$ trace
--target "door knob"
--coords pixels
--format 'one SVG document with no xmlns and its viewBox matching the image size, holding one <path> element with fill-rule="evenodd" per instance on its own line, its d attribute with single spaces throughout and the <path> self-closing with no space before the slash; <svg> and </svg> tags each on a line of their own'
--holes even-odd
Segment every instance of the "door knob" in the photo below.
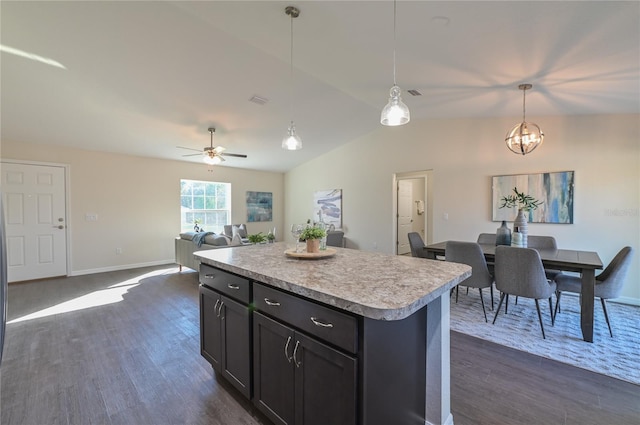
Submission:
<svg viewBox="0 0 640 425">
<path fill-rule="evenodd" d="M 64 229 L 64 225 L 60 225 L 56 226 L 52 226 L 55 228 L 62 229 Z"/>
</svg>

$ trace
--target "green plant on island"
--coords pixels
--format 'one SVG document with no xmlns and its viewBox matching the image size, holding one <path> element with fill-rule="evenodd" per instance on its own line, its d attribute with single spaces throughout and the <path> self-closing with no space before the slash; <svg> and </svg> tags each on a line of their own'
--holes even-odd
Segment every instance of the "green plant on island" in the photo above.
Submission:
<svg viewBox="0 0 640 425">
<path fill-rule="evenodd" d="M 504 196 L 499 200 L 501 200 L 501 204 L 499 208 L 508 208 L 517 207 L 519 210 L 528 211 L 537 209 L 538 206 L 542 204 L 542 201 L 537 200 L 533 197 L 522 192 L 518 192 L 517 187 L 514 187 L 513 191 L 515 194 Z"/>
<path fill-rule="evenodd" d="M 256 244 L 263 243 L 267 241 L 267 236 L 259 232 L 260 233 L 248 235 L 247 238 L 251 243 Z"/>
<path fill-rule="evenodd" d="M 300 236 L 300 240 L 303 241 L 317 239 L 321 239 L 326 236 L 326 231 L 323 229 L 316 227 L 309 226 L 304 229 Z"/>
<path fill-rule="evenodd" d="M 273 242 L 275 239 L 275 234 L 271 231 L 269 231 L 266 237 L 268 241 Z"/>
</svg>

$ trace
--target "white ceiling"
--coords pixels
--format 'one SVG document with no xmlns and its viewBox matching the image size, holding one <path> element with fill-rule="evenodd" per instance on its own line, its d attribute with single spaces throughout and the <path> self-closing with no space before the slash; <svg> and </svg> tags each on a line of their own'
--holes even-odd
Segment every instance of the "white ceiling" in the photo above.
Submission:
<svg viewBox="0 0 640 425">
<path fill-rule="evenodd" d="M 223 165 L 283 172 L 380 127 L 379 116 L 393 81 L 393 1 L 198 1 L 194 2 L 128 1 L 11 2 L 2 0 L 0 44 L 58 61 L 65 69 L 1 52 L 1 140 L 51 144 L 161 158 L 201 162 L 199 156 L 186 158 L 178 145 L 201 149 L 209 144 L 208 126 L 217 127 L 214 144 L 226 147 L 228 152 L 248 154 L 248 159 L 230 158 Z M 527 94 L 527 116 L 608 113 L 640 113 L 640 2 L 513 2 L 399 1 L 397 5 L 397 80 L 414 120 L 433 118 L 507 116 L 520 118 L 523 93 L 516 88 L 523 81 L 535 85 Z M 300 17 L 294 20 L 293 115 L 290 100 L 290 19 L 283 11 L 289 3 L 301 9 Z M 279 146 L 292 117 L 305 144 L 301 151 L 283 151 Z M 248 101 L 254 94 L 270 100 L 263 107 Z M 423 96 L 412 98 L 407 89 L 418 89 Z"/>
</svg>

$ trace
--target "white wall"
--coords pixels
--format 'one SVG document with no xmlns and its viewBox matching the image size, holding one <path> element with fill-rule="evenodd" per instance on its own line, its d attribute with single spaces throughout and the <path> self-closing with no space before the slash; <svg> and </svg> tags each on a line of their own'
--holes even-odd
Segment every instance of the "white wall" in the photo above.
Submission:
<svg viewBox="0 0 640 425">
<path fill-rule="evenodd" d="M 494 232 L 500 223 L 491 221 L 491 177 L 495 175 L 518 174 L 575 170 L 574 225 L 531 223 L 529 234 L 552 235 L 563 248 L 597 251 L 606 266 L 620 248 L 628 244 L 635 249 L 633 262 L 623 294 L 628 301 L 640 304 L 640 115 L 554 116 L 527 117 L 542 127 L 546 141 L 534 152 L 524 157 L 511 153 L 504 145 L 504 134 L 519 121 L 518 117 L 413 121 L 406 126 L 390 128 L 380 126 L 376 131 L 294 169 L 285 175 L 285 225 L 304 220 L 311 215 L 311 197 L 315 190 L 339 188 L 343 190 L 343 222 L 349 247 L 394 253 L 393 174 L 431 169 L 429 187 L 432 192 L 433 228 L 429 230 L 428 241 L 435 242 L 453 239 L 474 241 L 480 232 Z"/>
<path fill-rule="evenodd" d="M 95 152 L 75 149 L 2 141 L 2 159 L 27 160 L 70 165 L 70 184 L 68 220 L 70 238 L 71 274 L 78 274 L 127 268 L 144 265 L 172 263 L 174 259 L 174 238 L 180 233 L 180 179 L 187 179 L 226 182 L 232 183 L 232 223 L 246 223 L 246 215 L 245 191 L 273 192 L 273 222 L 247 223 L 249 233 L 267 232 L 275 226 L 279 231 L 283 225 L 284 199 L 283 174 L 255 171 L 221 166 L 215 167 L 212 174 L 205 164 L 192 163 Z M 86 212 L 98 214 L 98 220 L 94 222 L 84 220 Z M 122 248 L 122 254 L 116 254 L 116 248 Z M 278 239 L 283 238 L 283 232 L 278 231 Z"/>
</svg>

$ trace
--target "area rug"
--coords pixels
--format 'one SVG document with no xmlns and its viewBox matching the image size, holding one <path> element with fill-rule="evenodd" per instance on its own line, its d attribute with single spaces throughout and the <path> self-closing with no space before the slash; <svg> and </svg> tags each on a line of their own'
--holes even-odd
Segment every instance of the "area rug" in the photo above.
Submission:
<svg viewBox="0 0 640 425">
<path fill-rule="evenodd" d="M 491 311 L 488 291 L 484 290 L 485 304 L 487 311 L 488 324 L 484 320 L 478 290 L 471 288 L 467 295 L 466 288 L 461 287 L 457 304 L 455 300 L 455 293 L 451 298 L 451 329 L 463 333 L 523 351 L 582 368 L 640 385 L 640 307 L 608 302 L 607 307 L 613 330 L 614 338 L 610 337 L 599 299 L 595 303 L 594 343 L 583 342 L 580 326 L 580 309 L 578 297 L 563 293 L 561 305 L 561 309 L 556 318 L 555 326 L 551 326 L 548 301 L 540 301 L 546 340 L 542 336 L 534 301 L 530 299 L 519 298 L 517 306 L 514 302 L 514 297 L 510 298 L 508 314 L 504 315 L 504 303 L 494 326 L 491 322 L 496 311 Z M 494 303 L 496 308 L 500 297 L 495 293 Z"/>
</svg>

